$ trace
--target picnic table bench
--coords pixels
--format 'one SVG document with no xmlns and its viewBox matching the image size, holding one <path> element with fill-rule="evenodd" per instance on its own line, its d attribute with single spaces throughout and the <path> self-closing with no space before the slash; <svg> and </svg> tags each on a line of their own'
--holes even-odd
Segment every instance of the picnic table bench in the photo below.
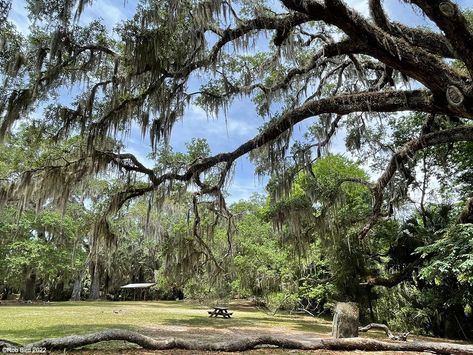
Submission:
<svg viewBox="0 0 473 355">
<path fill-rule="evenodd" d="M 224 307 L 213 307 L 214 309 L 208 311 L 209 315 L 209 317 L 217 317 L 220 315 L 224 317 L 222 318 L 231 318 L 231 314 L 232 316 L 233 312 L 228 312 L 228 308 Z"/>
</svg>

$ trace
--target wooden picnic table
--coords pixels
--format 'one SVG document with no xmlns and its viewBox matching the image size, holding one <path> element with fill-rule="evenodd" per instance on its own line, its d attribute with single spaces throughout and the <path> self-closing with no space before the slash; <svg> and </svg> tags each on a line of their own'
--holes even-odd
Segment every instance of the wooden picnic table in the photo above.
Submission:
<svg viewBox="0 0 473 355">
<path fill-rule="evenodd" d="M 215 306 L 213 310 L 208 311 L 209 315 L 209 317 L 217 317 L 220 315 L 224 318 L 231 318 L 231 314 L 232 316 L 233 312 L 228 312 L 228 308 Z"/>
</svg>

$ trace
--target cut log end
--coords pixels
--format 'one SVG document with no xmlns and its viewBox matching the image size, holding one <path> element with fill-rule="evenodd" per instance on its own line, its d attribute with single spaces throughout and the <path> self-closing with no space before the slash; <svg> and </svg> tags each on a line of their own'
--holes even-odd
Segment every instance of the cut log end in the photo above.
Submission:
<svg viewBox="0 0 473 355">
<path fill-rule="evenodd" d="M 439 9 L 442 14 L 447 17 L 451 17 L 455 15 L 455 8 L 450 2 L 444 1 L 439 4 Z"/>
<path fill-rule="evenodd" d="M 446 92 L 446 96 L 448 103 L 452 106 L 457 107 L 461 106 L 464 100 L 464 96 L 462 92 L 456 86 L 450 85 L 449 87 L 448 85 Z"/>
<path fill-rule="evenodd" d="M 335 338 L 353 338 L 358 336 L 359 320 L 359 310 L 358 306 L 354 303 L 342 302 L 338 302 L 335 309 L 332 327 L 332 336 Z"/>
</svg>

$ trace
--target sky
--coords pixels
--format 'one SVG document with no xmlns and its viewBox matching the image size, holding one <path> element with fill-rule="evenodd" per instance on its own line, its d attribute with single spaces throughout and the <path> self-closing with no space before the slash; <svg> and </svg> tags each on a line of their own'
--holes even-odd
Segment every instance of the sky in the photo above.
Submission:
<svg viewBox="0 0 473 355">
<path fill-rule="evenodd" d="M 256 114 L 254 106 L 248 98 L 241 100 L 235 100 L 229 109 L 226 117 L 220 116 L 216 119 L 208 116 L 204 110 L 194 105 L 190 106 L 183 118 L 174 128 L 171 138 L 171 144 L 175 151 L 185 151 L 185 143 L 189 142 L 193 137 L 206 138 L 209 143 L 212 154 L 232 150 L 256 135 L 264 119 Z M 95 0 L 92 5 L 86 8 L 81 17 L 81 22 L 85 23 L 100 18 L 111 32 L 115 24 L 132 16 L 136 7 L 137 0 Z M 231 184 L 228 190 L 229 194 L 228 201 L 233 202 L 250 197 L 254 193 L 263 193 L 266 180 L 254 176 L 254 167 L 246 156 L 241 158 L 236 162 L 235 173 Z M 390 18 L 411 26 L 424 26 L 433 27 L 432 23 L 426 18 L 416 13 L 412 6 L 397 0 L 384 0 L 384 6 Z M 139 128 L 133 128 L 126 141 L 127 151 L 134 154 L 147 166 L 153 166 L 153 162 L 146 157 L 149 152 L 149 143 L 147 139 L 142 139 Z M 25 8 L 26 0 L 13 0 L 10 19 L 22 33 L 28 33 L 28 25 L 27 12 Z M 343 130 L 333 138 L 330 150 L 333 153 L 341 153 L 345 152 Z M 363 15 L 368 17 L 368 0 L 347 0 L 348 4 Z M 314 119 L 308 119 L 294 128 L 295 137 L 301 137 L 305 130 Z M 456 2 L 460 7 L 465 8 L 470 0 L 460 0 Z M 190 85 L 199 84 L 194 82 Z"/>
</svg>

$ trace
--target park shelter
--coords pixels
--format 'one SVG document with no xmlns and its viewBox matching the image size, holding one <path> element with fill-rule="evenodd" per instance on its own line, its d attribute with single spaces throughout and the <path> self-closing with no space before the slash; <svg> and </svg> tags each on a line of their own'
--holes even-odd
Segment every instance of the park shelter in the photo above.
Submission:
<svg viewBox="0 0 473 355">
<path fill-rule="evenodd" d="M 123 289 L 127 290 L 132 289 L 133 291 L 133 300 L 136 300 L 136 294 L 137 290 L 140 290 L 140 299 L 146 300 L 146 298 L 147 290 L 152 286 L 156 284 L 154 283 L 132 283 L 120 287 Z"/>
</svg>

